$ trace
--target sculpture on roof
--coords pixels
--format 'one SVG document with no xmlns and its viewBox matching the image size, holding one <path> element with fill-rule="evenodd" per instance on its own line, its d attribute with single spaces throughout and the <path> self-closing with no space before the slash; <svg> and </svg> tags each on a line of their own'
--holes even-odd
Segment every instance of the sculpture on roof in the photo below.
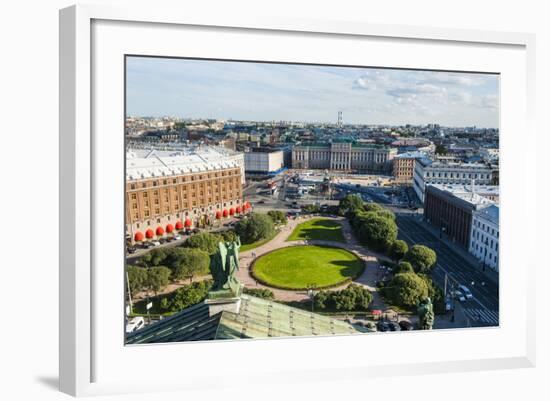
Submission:
<svg viewBox="0 0 550 401">
<path fill-rule="evenodd" d="M 433 309 L 433 305 L 430 298 L 428 297 L 419 302 L 417 309 L 417 313 L 419 318 L 419 329 L 424 330 L 431 330 L 433 326 L 435 316 Z"/>
<path fill-rule="evenodd" d="M 218 245 L 219 248 L 217 253 L 213 256 L 211 264 L 211 271 L 214 281 L 213 292 L 230 293 L 234 296 L 240 295 L 242 286 L 235 276 L 235 272 L 239 269 L 239 250 L 241 245 L 239 237 L 235 241 L 227 242 L 220 242 Z"/>
</svg>

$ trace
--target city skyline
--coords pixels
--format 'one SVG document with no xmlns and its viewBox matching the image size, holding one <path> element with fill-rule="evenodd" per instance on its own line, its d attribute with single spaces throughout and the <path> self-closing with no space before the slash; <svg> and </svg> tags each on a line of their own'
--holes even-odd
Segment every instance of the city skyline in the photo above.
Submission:
<svg viewBox="0 0 550 401">
<path fill-rule="evenodd" d="M 181 59 L 131 56 L 127 58 L 126 114 L 155 117 L 170 116 L 193 119 L 206 118 L 223 120 L 252 121 L 294 121 L 315 123 L 332 123 L 336 121 L 338 111 L 342 110 L 345 124 L 398 125 L 422 125 L 434 123 L 444 126 L 464 127 L 499 128 L 499 75 L 490 74 L 327 66 Z"/>
</svg>

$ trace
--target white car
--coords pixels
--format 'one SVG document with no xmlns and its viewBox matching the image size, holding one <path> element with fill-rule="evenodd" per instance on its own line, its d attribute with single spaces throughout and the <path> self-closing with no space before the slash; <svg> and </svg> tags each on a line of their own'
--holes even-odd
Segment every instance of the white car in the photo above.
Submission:
<svg viewBox="0 0 550 401">
<path fill-rule="evenodd" d="M 466 300 L 466 299 L 460 290 L 455 290 L 453 294 L 453 296 L 461 302 L 465 302 Z"/>
<path fill-rule="evenodd" d="M 473 296 L 469 289 L 466 286 L 462 285 L 457 286 L 467 299 L 469 299 L 473 298 Z"/>
<path fill-rule="evenodd" d="M 173 236 L 173 240 L 181 240 L 182 236 L 181 238 L 181 235 L 177 234 Z"/>
<path fill-rule="evenodd" d="M 126 325 L 126 329 L 125 329 L 127 334 L 131 333 L 143 327 L 144 327 L 145 323 L 144 318 L 140 316 L 132 318 L 128 321 Z"/>
<path fill-rule="evenodd" d="M 159 246 L 162 244 L 158 241 L 153 241 L 152 244 L 157 247 L 158 246 Z"/>
</svg>

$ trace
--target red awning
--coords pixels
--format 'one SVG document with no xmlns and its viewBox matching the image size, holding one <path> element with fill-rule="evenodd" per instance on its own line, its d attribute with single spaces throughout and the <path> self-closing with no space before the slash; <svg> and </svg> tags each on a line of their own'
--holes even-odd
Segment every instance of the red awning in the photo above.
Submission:
<svg viewBox="0 0 550 401">
<path fill-rule="evenodd" d="M 142 241 L 144 238 L 144 236 L 142 232 L 139 231 L 135 233 L 134 238 L 135 241 Z"/>
<path fill-rule="evenodd" d="M 223 212 L 223 217 L 227 217 L 229 213 L 227 209 L 224 209 Z"/>
<path fill-rule="evenodd" d="M 154 231 L 151 229 L 147 229 L 145 233 L 146 238 L 150 239 L 154 237 Z"/>
<path fill-rule="evenodd" d="M 251 206 L 249 202 L 247 201 L 246 203 L 245 201 L 244 208 L 247 209 L 251 208 Z"/>
<path fill-rule="evenodd" d="M 229 213 L 230 215 L 234 215 L 235 213 L 235 209 L 234 208 L 230 208 Z"/>
<path fill-rule="evenodd" d="M 188 218 L 185 220 L 185 224 L 184 224 L 186 228 L 188 228 L 192 226 L 192 223 L 190 219 Z"/>
<path fill-rule="evenodd" d="M 373 310 L 372 313 L 374 315 L 381 315 L 382 313 L 382 311 L 380 310 Z"/>
<path fill-rule="evenodd" d="M 216 210 L 215 218 L 217 219 L 221 219 L 222 215 L 222 212 L 218 210 L 217 212 Z"/>
<path fill-rule="evenodd" d="M 237 206 L 236 209 L 236 213 L 240 214 L 242 211 L 242 210 L 241 206 Z"/>
<path fill-rule="evenodd" d="M 181 230 L 183 227 L 183 223 L 179 220 L 178 220 L 175 225 L 176 230 Z"/>
<path fill-rule="evenodd" d="M 159 226 L 160 227 L 157 227 L 156 231 L 156 235 L 158 236 L 162 236 L 164 234 L 164 230 L 163 228 Z"/>
<path fill-rule="evenodd" d="M 166 232 L 168 233 L 172 233 L 174 230 L 174 226 L 171 224 L 167 224 L 166 227 Z"/>
</svg>

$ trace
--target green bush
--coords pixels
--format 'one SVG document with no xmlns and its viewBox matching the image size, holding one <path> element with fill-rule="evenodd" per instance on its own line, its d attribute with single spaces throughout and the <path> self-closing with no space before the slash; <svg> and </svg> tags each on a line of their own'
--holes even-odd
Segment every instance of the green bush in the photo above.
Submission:
<svg viewBox="0 0 550 401">
<path fill-rule="evenodd" d="M 429 289 L 425 280 L 414 273 L 399 273 L 388 283 L 384 290 L 384 296 L 388 297 L 393 304 L 407 308 L 415 307 L 419 302 L 421 300 L 429 296 Z"/>
<path fill-rule="evenodd" d="M 274 299 L 274 294 L 271 290 L 263 288 L 249 288 L 245 287 L 244 289 L 244 293 L 252 296 L 264 299 L 268 299 L 270 300 Z"/>
<path fill-rule="evenodd" d="M 360 212 L 354 215 L 352 219 L 352 226 L 354 229 L 356 235 L 360 241 L 377 251 L 386 252 L 396 240 L 398 231 L 396 223 L 391 219 L 382 216 L 375 212 Z"/>
<path fill-rule="evenodd" d="M 138 293 L 146 289 L 147 283 L 147 269 L 139 266 L 127 265 L 126 269 L 127 269 L 128 280 L 131 294 L 134 296 Z"/>
<path fill-rule="evenodd" d="M 206 252 L 210 255 L 214 254 L 218 251 L 219 247 L 218 245 L 221 240 L 222 242 L 222 236 L 211 233 L 206 232 L 202 232 L 197 234 L 192 235 L 184 242 L 183 247 L 192 248 L 197 248 Z"/>
<path fill-rule="evenodd" d="M 406 242 L 402 240 L 397 240 L 392 243 L 392 244 L 390 248 L 389 255 L 391 258 L 397 261 L 401 260 L 409 250 L 408 246 Z"/>
<path fill-rule="evenodd" d="M 322 291 L 315 295 L 314 300 L 314 307 L 318 310 L 324 310 L 324 309 L 340 311 L 366 311 L 369 305 L 372 301 L 372 295 L 365 287 L 355 284 L 350 284 L 347 288 L 337 291 Z"/>
<path fill-rule="evenodd" d="M 176 312 L 201 302 L 206 298 L 212 286 L 212 280 L 206 280 L 204 281 L 196 282 L 179 288 L 165 297 L 166 301 L 162 300 L 161 303 L 161 307 L 164 311 L 171 312 Z"/>
<path fill-rule="evenodd" d="M 338 208 L 340 215 L 344 215 L 350 213 L 354 213 L 358 211 L 363 211 L 363 201 L 360 195 L 354 194 L 347 194 L 344 198 L 340 200 Z"/>
<path fill-rule="evenodd" d="M 394 268 L 393 272 L 394 274 L 405 273 L 414 273 L 414 270 L 412 266 L 409 262 L 403 261 L 402 261 Z"/>
<path fill-rule="evenodd" d="M 172 277 L 176 280 L 188 279 L 191 281 L 196 275 L 204 275 L 209 273 L 210 257 L 206 252 L 198 248 L 175 248 L 170 257 L 170 267 L 172 270 Z"/>
<path fill-rule="evenodd" d="M 267 212 L 267 215 L 271 218 L 274 223 L 278 225 L 285 224 L 287 223 L 287 218 L 286 214 L 282 211 L 276 210 L 272 210 Z"/>
<path fill-rule="evenodd" d="M 239 221 L 235 226 L 235 231 L 240 237 L 244 243 L 250 243 L 271 237 L 275 234 L 275 229 L 273 221 L 267 214 L 252 213 L 249 217 Z"/>
<path fill-rule="evenodd" d="M 437 260 L 437 256 L 435 252 L 430 248 L 423 245 L 413 245 L 407 253 L 404 258 L 405 261 L 409 262 L 417 273 L 429 273 L 435 265 Z"/>
</svg>

